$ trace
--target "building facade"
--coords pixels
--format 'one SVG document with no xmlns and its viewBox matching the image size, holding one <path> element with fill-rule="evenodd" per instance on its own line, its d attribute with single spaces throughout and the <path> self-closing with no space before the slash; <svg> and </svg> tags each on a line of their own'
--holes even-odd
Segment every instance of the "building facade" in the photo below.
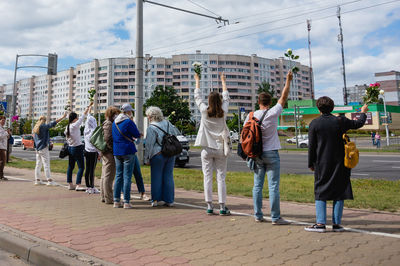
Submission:
<svg viewBox="0 0 400 266">
<path fill-rule="evenodd" d="M 399 106 L 400 104 L 400 73 L 399 71 L 395 71 L 391 70 L 393 71 L 375 73 L 375 78 L 376 82 L 380 83 L 381 87 L 379 88 L 385 91 L 384 97 L 385 97 L 386 104 L 391 105 L 395 105 Z"/>
</svg>

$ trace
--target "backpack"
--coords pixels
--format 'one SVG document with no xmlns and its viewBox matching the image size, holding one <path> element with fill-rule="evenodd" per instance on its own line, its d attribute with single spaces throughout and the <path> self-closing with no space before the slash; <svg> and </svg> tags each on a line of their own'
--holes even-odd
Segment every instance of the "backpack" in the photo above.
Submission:
<svg viewBox="0 0 400 266">
<path fill-rule="evenodd" d="M 61 158 L 61 159 L 66 157 L 69 156 L 68 145 L 68 144 L 69 143 L 65 142 L 62 147 L 59 154 L 59 158 Z"/>
<path fill-rule="evenodd" d="M 157 142 L 162 148 L 161 147 L 161 152 L 164 156 L 169 157 L 175 156 L 181 153 L 182 151 L 182 146 L 176 136 L 168 133 L 169 129 L 169 121 L 168 124 L 167 132 L 162 129 L 156 125 L 152 124 L 151 125 L 161 130 L 164 134 L 161 145 Z"/>
<path fill-rule="evenodd" d="M 347 134 L 343 134 L 344 145 L 345 153 L 344 162 L 344 166 L 347 168 L 353 168 L 358 164 L 359 160 L 359 151 L 356 146 L 354 142 L 350 141 L 349 137 Z"/>
<path fill-rule="evenodd" d="M 104 139 L 104 133 L 103 126 L 101 125 L 99 126 L 97 126 L 93 132 L 93 133 L 90 139 L 90 143 L 100 151 L 103 152 L 107 151 L 107 145 Z"/>
<path fill-rule="evenodd" d="M 260 120 L 254 117 L 254 112 L 250 112 L 248 121 L 244 124 L 240 138 L 240 142 L 238 145 L 238 154 L 244 159 L 245 156 L 251 158 L 256 158 L 262 154 L 262 137 L 261 124 L 268 110 L 265 110 Z"/>
</svg>

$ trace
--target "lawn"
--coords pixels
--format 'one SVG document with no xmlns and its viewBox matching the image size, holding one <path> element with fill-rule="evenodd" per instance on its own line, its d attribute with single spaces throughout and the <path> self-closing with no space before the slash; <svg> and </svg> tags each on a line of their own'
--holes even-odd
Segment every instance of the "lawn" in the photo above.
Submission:
<svg viewBox="0 0 400 266">
<path fill-rule="evenodd" d="M 355 200 L 349 200 L 345 201 L 345 206 L 353 208 L 372 209 L 395 212 L 400 210 L 400 200 L 399 193 L 400 181 L 390 181 L 366 179 L 353 179 L 352 184 Z M 303 175 L 285 174 L 281 176 L 281 183 L 280 187 L 282 200 L 304 203 L 314 203 L 313 186 L 313 176 L 309 175 Z M 252 196 L 253 177 L 252 172 L 228 172 L 226 177 L 227 187 L 227 193 L 231 195 L 236 195 L 250 197 Z M 194 169 L 175 168 L 174 173 L 175 186 L 187 190 L 203 191 L 203 178 L 200 170 Z M 31 161 L 26 161 L 13 157 L 8 166 L 13 167 L 34 169 L 36 163 Z M 68 161 L 64 160 L 51 160 L 51 168 L 53 172 L 62 173 L 66 173 Z M 141 167 L 145 184 L 150 184 L 150 170 L 148 166 Z M 101 164 L 99 163 L 96 168 L 96 177 L 100 179 L 101 171 Z M 268 197 L 268 189 L 265 185 L 264 197 Z M 214 180 L 214 192 L 217 187 Z"/>
</svg>

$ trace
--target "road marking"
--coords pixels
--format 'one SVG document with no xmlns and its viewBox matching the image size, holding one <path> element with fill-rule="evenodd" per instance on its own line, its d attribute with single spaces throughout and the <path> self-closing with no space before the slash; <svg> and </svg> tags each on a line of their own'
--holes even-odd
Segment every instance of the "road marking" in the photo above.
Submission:
<svg viewBox="0 0 400 266">
<path fill-rule="evenodd" d="M 394 234 L 386 233 L 356 229 L 346 227 L 343 228 L 347 231 L 359 233 L 366 234 L 381 236 L 387 237 L 396 238 L 400 239 L 400 235 Z M 201 209 L 206 210 L 207 208 L 205 207 L 191 204 L 175 202 L 175 205 L 177 205 L 194 208 L 197 209 Z M 293 220 L 286 220 L 293 224 L 300 225 L 311 225 L 314 223 L 310 223 Z M 253 217 L 251 218 L 255 217 L 251 214 L 239 212 L 231 211 L 232 214 L 240 216 Z M 20 178 L 7 176 L 7 178 L 16 180 L 27 181 L 33 181 L 26 179 Z M 68 188 L 68 186 L 60 185 L 62 184 L 57 183 L 57 186 Z M 268 217 L 264 216 L 265 220 L 272 221 L 270 217 Z M 140 197 L 134 196 L 132 197 L 136 198 Z"/>
<path fill-rule="evenodd" d="M 400 168 L 400 167 L 399 167 L 392 166 L 392 168 L 398 169 L 399 168 Z"/>
<path fill-rule="evenodd" d="M 392 163 L 400 163 L 400 161 L 394 161 L 380 160 L 373 160 L 373 162 L 377 162 Z"/>
<path fill-rule="evenodd" d="M 356 175 L 367 176 L 370 174 L 358 173 L 351 173 L 351 175 Z"/>
</svg>

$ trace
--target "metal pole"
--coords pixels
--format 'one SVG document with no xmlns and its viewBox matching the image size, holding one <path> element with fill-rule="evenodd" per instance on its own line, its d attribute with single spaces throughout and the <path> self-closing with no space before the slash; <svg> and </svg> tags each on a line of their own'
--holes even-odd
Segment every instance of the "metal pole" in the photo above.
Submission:
<svg viewBox="0 0 400 266">
<path fill-rule="evenodd" d="M 143 116 L 143 0 L 136 0 L 137 9 L 136 38 L 136 49 L 135 72 L 135 110 L 136 108 L 135 117 L 135 122 L 138 128 L 139 132 L 144 133 Z M 143 163 L 143 145 L 138 145 L 138 157 L 140 162 Z"/>
<path fill-rule="evenodd" d="M 307 20 L 308 39 L 308 43 L 309 57 L 310 75 L 310 86 L 311 98 L 314 99 L 313 81 L 312 61 L 311 50 L 311 42 L 310 38 L 311 24 L 311 20 Z"/>
<path fill-rule="evenodd" d="M 11 119 L 13 115 L 14 117 L 16 113 L 16 109 L 17 91 L 16 80 L 18 65 L 18 59 L 19 55 L 17 53 L 16 58 L 15 69 L 14 74 L 13 89 L 12 102 L 12 106 L 10 109 L 9 114 L 11 114 L 11 116 L 9 119 L 9 128 L 11 128 Z"/>
<path fill-rule="evenodd" d="M 298 128 L 297 130 L 298 126 L 297 128 L 298 123 L 297 122 L 298 118 L 297 107 L 298 106 L 294 105 L 295 122 L 295 131 L 296 145 L 297 149 L 299 147 L 298 142 Z"/>
<path fill-rule="evenodd" d="M 387 146 L 390 146 L 390 139 L 388 125 L 388 117 L 387 113 L 386 104 L 385 97 L 383 96 L 384 105 L 384 109 L 386 120 L 385 126 L 386 134 L 386 142 Z"/>
<path fill-rule="evenodd" d="M 337 11 L 337 15 L 339 22 L 340 34 L 338 35 L 338 39 L 341 43 L 342 64 L 343 72 L 342 70 L 344 85 L 344 105 L 348 105 L 348 101 L 347 96 L 348 98 L 347 91 L 346 79 L 345 66 L 344 50 L 343 43 L 343 37 L 341 21 L 341 17 L 340 10 L 341 12 L 340 6 L 338 6 Z"/>
<path fill-rule="evenodd" d="M 240 106 L 238 106 L 238 134 L 240 137 L 240 129 L 241 131 L 240 123 L 241 117 Z"/>
</svg>

